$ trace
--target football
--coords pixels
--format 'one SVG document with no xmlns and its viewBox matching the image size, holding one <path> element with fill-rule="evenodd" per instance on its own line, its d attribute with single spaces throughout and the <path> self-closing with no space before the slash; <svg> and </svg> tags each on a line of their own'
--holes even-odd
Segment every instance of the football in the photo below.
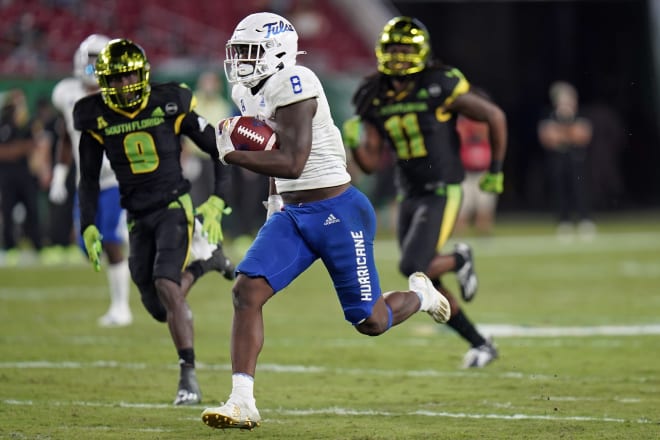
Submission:
<svg viewBox="0 0 660 440">
<path fill-rule="evenodd" d="M 235 117 L 230 126 L 230 138 L 236 150 L 249 151 L 257 151 L 277 149 L 277 137 L 274 131 L 263 121 L 254 117 L 244 116 Z"/>
</svg>

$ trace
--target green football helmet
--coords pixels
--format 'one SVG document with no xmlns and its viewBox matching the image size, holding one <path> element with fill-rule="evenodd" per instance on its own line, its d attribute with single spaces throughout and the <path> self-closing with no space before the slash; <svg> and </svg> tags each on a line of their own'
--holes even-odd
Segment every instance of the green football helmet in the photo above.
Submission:
<svg viewBox="0 0 660 440">
<path fill-rule="evenodd" d="M 110 41 L 98 55 L 95 66 L 95 71 L 104 101 L 108 106 L 114 109 L 131 110 L 146 102 L 150 92 L 149 77 L 150 67 L 143 48 L 128 39 L 115 39 Z M 137 73 L 137 81 L 130 84 L 117 84 L 122 77 L 132 73 Z"/>
<path fill-rule="evenodd" d="M 425 26 L 418 19 L 402 16 L 391 19 L 384 27 L 377 42 L 375 50 L 378 63 L 378 71 L 386 75 L 399 76 L 417 73 L 424 69 L 431 53 L 430 36 Z M 393 45 L 402 45 L 409 46 L 406 51 L 389 51 L 389 47 Z"/>
</svg>

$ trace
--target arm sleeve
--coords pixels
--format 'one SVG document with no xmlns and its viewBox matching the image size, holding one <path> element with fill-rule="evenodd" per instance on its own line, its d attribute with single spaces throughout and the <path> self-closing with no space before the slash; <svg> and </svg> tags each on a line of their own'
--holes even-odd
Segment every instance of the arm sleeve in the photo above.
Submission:
<svg viewBox="0 0 660 440">
<path fill-rule="evenodd" d="M 90 225 L 94 224 L 96 215 L 99 192 L 100 192 L 99 181 L 100 171 L 103 158 L 103 148 L 88 132 L 82 132 L 79 148 L 80 156 L 80 172 L 79 195 L 81 233 Z"/>
<path fill-rule="evenodd" d="M 231 180 L 230 175 L 231 167 L 224 166 L 219 160 L 214 160 L 214 177 L 215 175 L 214 184 L 214 194 L 221 198 L 228 204 L 227 198 L 229 193 L 229 187 L 231 184 Z"/>
</svg>

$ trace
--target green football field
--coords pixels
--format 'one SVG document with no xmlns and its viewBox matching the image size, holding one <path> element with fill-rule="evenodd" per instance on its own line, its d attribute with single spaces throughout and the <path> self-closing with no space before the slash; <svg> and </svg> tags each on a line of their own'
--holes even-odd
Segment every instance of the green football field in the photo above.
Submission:
<svg viewBox="0 0 660 440">
<path fill-rule="evenodd" d="M 459 366 L 468 346 L 447 327 L 436 324 L 424 313 L 374 339 L 359 334 L 345 322 L 325 269 L 318 263 L 265 306 L 266 339 L 258 368 L 255 391 L 263 425 L 251 432 L 209 429 L 200 420 L 202 410 L 227 398 L 231 387 L 229 349 L 231 314 L 230 283 L 214 272 L 201 280 L 188 297 L 195 317 L 198 372 L 204 403 L 193 407 L 172 407 L 178 379 L 177 357 L 166 327 L 152 320 L 142 308 L 136 289 L 132 288 L 133 326 L 105 330 L 95 324 L 108 305 L 105 276 L 82 264 L 67 266 L 27 266 L 0 269 L 0 439 L 209 439 L 213 438 L 386 440 L 393 439 L 660 439 L 660 223 L 656 214 L 602 219 L 594 241 L 559 242 L 548 223 L 502 218 L 492 239 L 465 238 L 473 244 L 480 286 L 478 295 L 463 309 L 499 346 L 500 358 L 484 369 L 463 370 Z M 393 240 L 385 235 L 376 244 L 384 290 L 404 289 L 408 283 L 396 270 L 398 252 Z M 444 281 L 456 291 L 452 273 Z"/>
</svg>

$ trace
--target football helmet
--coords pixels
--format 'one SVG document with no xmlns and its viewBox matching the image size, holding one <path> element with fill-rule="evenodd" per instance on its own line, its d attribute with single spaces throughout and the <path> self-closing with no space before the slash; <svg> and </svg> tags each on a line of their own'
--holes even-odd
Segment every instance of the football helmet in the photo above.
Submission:
<svg viewBox="0 0 660 440">
<path fill-rule="evenodd" d="M 378 71 L 386 75 L 399 76 L 417 73 L 424 69 L 431 53 L 430 36 L 426 27 L 418 19 L 402 16 L 391 19 L 384 27 L 377 42 L 375 50 L 378 63 Z M 409 46 L 406 51 L 388 51 L 390 45 L 402 45 Z"/>
<path fill-rule="evenodd" d="M 150 91 L 149 79 L 150 67 L 146 55 L 142 47 L 127 39 L 114 39 L 109 42 L 97 57 L 95 71 L 104 101 L 108 106 L 114 109 L 132 109 L 147 101 Z M 122 77 L 133 73 L 137 75 L 137 80 L 130 84 L 116 84 Z"/>
<path fill-rule="evenodd" d="M 238 24 L 226 45 L 226 55 L 224 63 L 225 73 L 229 83 L 239 83 L 247 87 L 254 87 L 263 79 L 284 68 L 295 65 L 297 55 L 305 52 L 298 52 L 298 35 L 292 24 L 284 18 L 276 14 L 263 12 L 248 15 Z"/>
<path fill-rule="evenodd" d="M 97 80 L 94 74 L 94 64 L 98 55 L 110 40 L 107 36 L 99 34 L 92 34 L 82 41 L 74 55 L 74 75 L 82 81 L 84 85 L 91 88 L 98 86 Z"/>
</svg>

